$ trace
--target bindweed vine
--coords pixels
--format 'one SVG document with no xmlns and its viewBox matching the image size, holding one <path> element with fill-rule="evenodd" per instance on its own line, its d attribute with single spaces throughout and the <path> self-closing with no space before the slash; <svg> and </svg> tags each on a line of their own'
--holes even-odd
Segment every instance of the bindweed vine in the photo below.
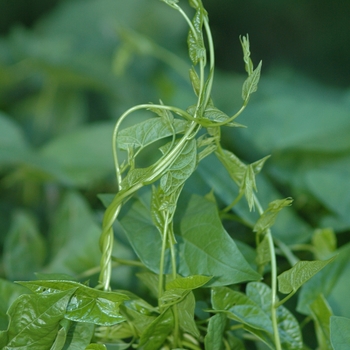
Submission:
<svg viewBox="0 0 350 350">
<path fill-rule="evenodd" d="M 254 66 L 250 56 L 249 35 L 240 37 L 244 64 L 247 75 L 242 87 L 242 106 L 236 113 L 230 116 L 215 106 L 212 96 L 215 63 L 213 38 L 210 29 L 208 15 L 200 0 L 188 0 L 195 14 L 191 20 L 176 0 L 162 0 L 186 20 L 189 27 L 187 42 L 191 65 L 188 75 L 197 101 L 186 109 L 167 105 L 162 102 L 143 104 L 132 107 L 120 116 L 113 131 L 112 145 L 118 191 L 108 202 L 103 219 L 100 240 L 101 257 L 98 285 L 94 288 L 75 281 L 55 279 L 19 282 L 35 293 L 21 296 L 8 311 L 12 318 L 8 330 L 0 333 L 0 345 L 5 349 L 19 348 L 19 337 L 30 343 L 29 349 L 68 349 L 78 339 L 84 339 L 81 349 L 122 349 L 137 348 L 146 350 L 169 349 L 217 350 L 226 349 L 249 349 L 249 344 L 263 342 L 269 349 L 286 350 L 305 349 L 299 324 L 295 317 L 284 305 L 304 283 L 333 260 L 298 261 L 288 246 L 274 238 L 271 229 L 279 212 L 293 202 L 291 198 L 274 200 L 264 209 L 257 196 L 256 176 L 260 173 L 268 156 L 247 165 L 231 151 L 224 148 L 221 141 L 222 129 L 242 127 L 236 120 L 247 106 L 252 94 L 257 91 L 262 63 Z M 229 186 L 237 189 L 237 195 L 222 209 L 215 197 L 215 187 L 207 196 L 191 195 L 182 210 L 180 204 L 186 184 L 207 157 L 215 158 L 231 180 Z M 257 211 L 258 217 L 254 225 L 248 225 L 251 232 L 255 234 L 255 251 L 253 259 L 248 256 L 249 249 L 236 243 L 223 226 L 222 217 L 228 216 L 244 196 L 250 211 Z M 112 271 L 116 263 L 141 267 L 138 276 L 142 283 L 149 288 L 156 305 L 152 305 L 131 291 L 115 290 L 112 282 Z M 114 225 L 117 220 L 124 232 L 140 261 L 128 261 L 114 256 Z M 19 320 L 16 310 L 24 303 L 33 309 L 31 323 L 32 330 L 20 336 L 14 322 Z M 140 167 L 138 161 L 146 147 L 163 142 L 159 149 L 159 158 L 151 165 Z M 148 111 L 153 117 L 124 128 L 123 123 L 138 111 Z M 278 275 L 277 250 L 291 263 L 291 267 Z M 38 335 L 44 329 L 36 324 L 37 319 L 50 330 L 46 338 Z M 323 308 L 327 304 L 320 295 L 318 301 Z M 279 301 L 278 293 L 288 295 Z"/>
</svg>

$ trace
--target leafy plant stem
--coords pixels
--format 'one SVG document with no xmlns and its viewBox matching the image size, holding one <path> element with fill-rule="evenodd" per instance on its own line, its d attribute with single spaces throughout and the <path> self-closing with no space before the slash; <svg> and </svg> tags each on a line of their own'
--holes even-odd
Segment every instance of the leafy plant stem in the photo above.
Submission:
<svg viewBox="0 0 350 350">
<path fill-rule="evenodd" d="M 276 310 L 277 308 L 276 304 L 277 296 L 277 266 L 275 250 L 272 234 L 270 229 L 267 229 L 266 235 L 268 239 L 269 251 L 270 251 L 271 271 L 271 316 L 274 334 L 274 339 L 276 350 L 282 350 L 281 344 L 278 327 L 277 314 Z M 254 195 L 254 201 L 260 215 L 262 215 L 264 211 L 256 195 Z"/>
</svg>

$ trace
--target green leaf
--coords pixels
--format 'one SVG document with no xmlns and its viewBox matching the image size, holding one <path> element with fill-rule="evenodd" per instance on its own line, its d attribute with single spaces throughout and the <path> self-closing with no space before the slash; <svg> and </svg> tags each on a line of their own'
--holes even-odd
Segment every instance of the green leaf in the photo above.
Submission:
<svg viewBox="0 0 350 350">
<path fill-rule="evenodd" d="M 253 92 L 257 91 L 258 83 L 260 79 L 260 75 L 261 71 L 262 61 L 260 61 L 258 65 L 248 77 L 243 84 L 242 91 L 242 97 L 245 102 Z"/>
<path fill-rule="evenodd" d="M 10 305 L 14 302 L 16 298 L 23 294 L 27 294 L 29 292 L 28 289 L 6 280 L 0 278 L 0 329 L 6 329 L 8 324 L 8 318 L 6 313 Z"/>
<path fill-rule="evenodd" d="M 94 343 L 93 344 L 89 344 L 85 349 L 86 350 L 107 350 L 107 348 L 104 344 L 100 344 Z"/>
<path fill-rule="evenodd" d="M 267 235 L 265 235 L 261 241 L 259 243 L 257 247 L 257 251 L 256 262 L 259 267 L 262 268 L 271 260 L 270 249 L 269 244 L 269 240 Z"/>
<path fill-rule="evenodd" d="M 205 118 L 212 121 L 219 122 L 225 122 L 228 118 L 229 120 L 229 116 L 214 106 L 210 105 L 205 108 L 203 117 Z"/>
<path fill-rule="evenodd" d="M 76 275 L 99 265 L 101 253 L 97 243 L 99 239 L 101 228 L 97 223 L 85 199 L 79 194 L 73 191 L 66 193 L 62 200 L 54 217 L 49 234 L 52 252 L 51 260 L 46 269 L 46 273 L 56 273 L 58 272 L 70 275 Z"/>
<path fill-rule="evenodd" d="M 318 294 L 320 295 L 310 304 L 311 315 L 315 323 L 316 332 L 319 348 L 321 350 L 327 350 L 331 348 L 330 335 L 330 320 L 332 315 L 332 311 L 326 300 L 322 294 Z"/>
<path fill-rule="evenodd" d="M 270 203 L 268 207 L 260 217 L 256 223 L 254 227 L 253 231 L 258 233 L 259 234 L 264 234 L 274 223 L 279 212 L 285 207 L 291 205 L 293 199 L 289 198 L 288 198 L 280 200 L 276 200 Z"/>
<path fill-rule="evenodd" d="M 331 343 L 334 350 L 347 350 L 349 349 L 350 339 L 350 331 L 349 333 L 350 325 L 350 319 L 344 317 L 332 316 L 330 320 L 330 327 Z"/>
<path fill-rule="evenodd" d="M 169 308 L 168 310 L 164 312 L 155 319 L 145 330 L 140 337 L 140 341 L 139 345 L 142 349 L 147 350 L 152 350 L 160 348 L 169 334 L 172 330 L 174 321 L 172 312 Z"/>
<path fill-rule="evenodd" d="M 93 323 L 95 324 L 109 326 L 124 321 L 124 317 L 119 312 L 119 307 L 121 303 L 128 299 L 127 295 L 117 292 L 112 292 L 100 291 L 73 281 L 41 280 L 43 281 L 37 281 L 17 282 L 38 294 L 56 293 L 74 288 L 76 290 L 69 303 L 65 317 L 70 320 L 78 322 Z"/>
<path fill-rule="evenodd" d="M 324 261 L 300 261 L 296 264 L 290 269 L 284 272 L 278 276 L 279 290 L 281 293 L 288 294 L 297 290 L 306 282 L 327 265 L 335 259 L 335 256 L 329 259 Z"/>
<path fill-rule="evenodd" d="M 47 161 L 65 172 L 73 184 L 77 186 L 87 186 L 105 177 L 113 171 L 113 166 L 111 144 L 112 136 L 114 125 L 109 122 L 107 123 L 96 123 L 65 134 L 54 139 L 44 146 L 40 151 L 43 161 Z"/>
<path fill-rule="evenodd" d="M 193 290 L 201 287 L 210 281 L 212 277 L 196 275 L 190 275 L 192 276 L 184 277 L 178 277 L 175 279 L 171 281 L 166 284 L 166 290 L 175 289 Z"/>
<path fill-rule="evenodd" d="M 179 264 L 179 274 L 183 276 L 198 275 L 208 275 L 213 277 L 206 286 L 224 285 L 238 283 L 244 281 L 260 279 L 260 275 L 252 269 L 239 250 L 235 243 L 222 226 L 221 220 L 218 214 L 216 204 L 202 197 L 193 195 L 190 200 L 180 221 L 175 214 L 175 219 L 178 223 L 176 228 L 177 252 Z M 148 206 L 139 200 L 134 200 L 126 213 L 121 213 L 120 222 L 126 233 L 139 259 L 152 271 L 158 274 L 161 248 L 161 243 L 158 231 L 153 224 Z M 164 266 L 169 267 L 169 259 Z"/>
<path fill-rule="evenodd" d="M 143 148 L 158 140 L 172 135 L 172 130 L 169 126 L 169 121 L 167 121 L 163 118 L 152 118 L 124 129 L 123 129 L 118 133 L 117 138 L 117 144 L 120 149 L 127 150 L 131 148 Z M 176 133 L 180 133 L 184 131 L 187 125 L 187 121 L 180 119 L 173 119 L 173 126 Z M 168 113 L 161 109 L 155 109 L 150 107 L 149 109 L 156 112 L 160 114 Z"/>
<path fill-rule="evenodd" d="M 249 77 L 253 72 L 253 64 L 250 58 L 250 46 L 249 37 L 247 33 L 247 36 L 244 36 L 239 38 L 240 40 L 243 52 L 243 59 L 245 63 L 245 69 Z"/>
<path fill-rule="evenodd" d="M 195 299 L 194 294 L 190 291 L 182 301 L 176 304 L 178 314 L 179 324 L 183 332 L 189 333 L 198 339 L 200 335 L 194 319 L 195 305 Z"/>
<path fill-rule="evenodd" d="M 252 300 L 246 295 L 240 292 L 235 291 L 226 287 L 217 287 L 212 289 L 212 303 L 214 310 L 223 311 L 228 311 L 227 316 L 232 319 L 238 322 L 256 329 L 272 333 L 272 325 L 269 317 L 269 313 L 266 313 L 256 302 Z"/>
<path fill-rule="evenodd" d="M 193 139 L 186 143 L 186 145 L 182 151 L 177 157 L 171 166 L 167 170 L 161 178 L 160 182 L 160 186 L 163 191 L 167 196 L 177 190 L 186 180 L 192 174 L 196 167 L 197 163 L 197 156 L 196 141 Z"/>
<path fill-rule="evenodd" d="M 95 326 L 93 323 L 72 322 L 74 323 L 71 326 L 68 331 L 66 344 L 63 350 L 79 350 L 84 349 L 89 345 L 92 338 L 94 334 Z"/>
<path fill-rule="evenodd" d="M 327 258 L 335 252 L 337 245 L 336 235 L 335 234 L 333 230 L 329 228 L 326 228 L 322 229 L 316 229 L 312 237 L 312 243 L 315 249 L 315 254 L 317 259 L 325 259 Z"/>
<path fill-rule="evenodd" d="M 189 54 L 190 58 L 195 66 L 198 62 L 198 61 L 204 58 L 206 52 L 203 40 L 202 33 L 202 28 L 204 15 L 203 6 L 198 6 L 194 17 L 192 22 L 195 32 L 190 29 L 187 40 L 189 49 Z"/>
<path fill-rule="evenodd" d="M 251 164 L 247 165 L 242 162 L 238 157 L 231 152 L 226 150 L 222 150 L 222 152 L 217 152 L 215 153 L 228 172 L 230 176 L 237 184 L 240 187 L 240 191 L 244 191 L 248 204 L 250 211 L 254 208 L 255 201 L 254 200 L 254 195 L 253 190 L 257 191 L 256 185 L 255 176 L 260 173 L 265 162 L 269 157 L 269 155 Z"/>
<path fill-rule="evenodd" d="M 121 313 L 125 318 L 128 322 L 132 324 L 132 329 L 126 328 L 120 328 L 118 334 L 119 338 L 129 338 L 133 336 L 135 331 L 139 337 L 146 329 L 157 317 L 153 315 L 155 310 L 155 309 L 145 301 L 132 293 L 128 291 L 128 295 L 130 299 L 121 305 L 120 309 Z M 124 324 L 123 322 L 120 326 L 122 327 Z"/>
<path fill-rule="evenodd" d="M 22 211 L 18 211 L 14 213 L 10 230 L 6 236 L 4 246 L 4 267 L 7 278 L 12 280 L 19 279 L 26 279 L 32 277 L 33 273 L 41 269 L 47 253 L 46 245 L 44 239 L 41 235 L 37 224 L 32 216 L 26 212 Z"/>
<path fill-rule="evenodd" d="M 215 310 L 221 311 L 225 310 L 228 317 L 238 322 L 242 323 L 244 328 L 258 337 L 273 350 L 274 348 L 274 340 L 271 313 L 271 289 L 266 285 L 259 282 L 251 282 L 247 284 L 246 295 L 240 292 L 234 291 L 226 287 L 222 287 L 214 288 L 212 294 L 212 303 Z M 276 311 L 277 313 L 277 321 L 283 350 L 284 349 L 302 350 L 302 338 L 298 322 L 290 312 L 284 306 L 279 306 Z"/>
<path fill-rule="evenodd" d="M 59 350 L 63 349 L 64 346 L 66 341 L 68 331 L 71 324 L 71 321 L 64 319 L 60 321 L 60 329 L 58 330 L 56 338 L 53 344 L 50 349 L 51 350 Z"/>
<path fill-rule="evenodd" d="M 45 294 L 41 295 L 33 294 L 21 295 L 11 306 L 8 311 L 10 322 L 7 332 L 7 340 L 4 349 L 14 349 L 23 348 L 35 350 L 45 350 L 49 349 L 55 340 L 59 325 L 65 314 L 67 306 L 71 297 L 74 293 L 75 289 L 65 291 L 52 294 Z M 3 333 L 0 339 L 0 345 L 2 345 L 2 338 Z"/>
<path fill-rule="evenodd" d="M 231 175 L 224 167 L 222 163 L 214 155 L 210 155 L 198 164 L 196 171 L 188 181 L 192 189 L 198 193 L 207 193 L 214 188 L 216 197 L 225 204 L 230 205 L 239 195 L 239 187 L 232 186 Z M 294 208 L 286 207 L 279 215 L 274 225 L 273 235 L 286 244 L 294 244 L 304 242 L 311 237 L 312 229 L 296 213 Z M 259 200 L 261 200 L 261 204 L 265 209 L 270 202 L 281 196 L 268 178 L 263 174 L 256 178 L 259 190 Z M 253 227 L 258 219 L 258 211 L 249 211 L 248 207 L 244 201 L 238 201 L 233 208 L 234 213 Z"/>
<path fill-rule="evenodd" d="M 209 321 L 208 325 L 207 332 L 204 339 L 205 349 L 208 350 L 222 350 L 223 348 L 223 336 L 226 325 L 226 321 L 227 319 L 226 315 L 222 313 L 218 313 L 210 318 Z"/>
<path fill-rule="evenodd" d="M 309 315 L 310 311 L 309 305 L 317 298 L 319 294 L 323 294 L 330 303 L 333 310 L 336 306 L 338 313 L 343 312 L 343 309 L 347 307 L 343 302 L 344 295 L 346 295 L 348 288 L 349 254 L 350 256 L 350 244 L 346 244 L 337 250 L 337 258 L 332 263 L 327 265 L 310 280 L 305 283 L 301 288 L 298 299 L 297 311 L 304 314 Z M 343 291 L 337 299 L 331 298 L 329 296 L 334 294 L 336 288 L 342 288 Z"/>
<path fill-rule="evenodd" d="M 194 67 L 191 67 L 190 72 L 189 70 L 190 79 L 193 89 L 197 97 L 199 95 L 200 91 L 200 80 L 198 75 Z"/>
<path fill-rule="evenodd" d="M 8 116 L 0 111 L 0 164 L 1 166 L 18 162 L 23 161 L 28 158 L 28 154 L 31 154 L 30 146 L 26 141 L 22 132 L 19 126 Z"/>
</svg>

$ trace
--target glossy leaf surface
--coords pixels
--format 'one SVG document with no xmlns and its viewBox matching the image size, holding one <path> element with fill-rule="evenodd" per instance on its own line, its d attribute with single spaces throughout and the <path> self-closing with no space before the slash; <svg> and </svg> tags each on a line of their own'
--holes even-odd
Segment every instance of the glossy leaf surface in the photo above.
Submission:
<svg viewBox="0 0 350 350">
<path fill-rule="evenodd" d="M 78 322 L 92 323 L 100 325 L 112 325 L 124 321 L 124 317 L 119 313 L 119 307 L 122 302 L 129 299 L 125 294 L 114 292 L 109 292 L 101 291 L 91 288 L 79 283 L 71 281 L 66 281 L 45 280 L 41 281 L 18 282 L 25 286 L 36 293 L 43 294 L 52 293 L 54 294 L 65 290 L 76 289 L 67 307 L 65 318 Z"/>
<path fill-rule="evenodd" d="M 48 350 L 54 342 L 59 326 L 60 321 L 64 318 L 71 296 L 75 293 L 75 289 L 71 289 L 65 291 L 47 295 L 27 294 L 20 296 L 11 306 L 8 311 L 10 319 L 8 330 L 0 334 L 0 344 L 2 348 L 9 349 L 24 348 L 34 350 Z"/>
</svg>

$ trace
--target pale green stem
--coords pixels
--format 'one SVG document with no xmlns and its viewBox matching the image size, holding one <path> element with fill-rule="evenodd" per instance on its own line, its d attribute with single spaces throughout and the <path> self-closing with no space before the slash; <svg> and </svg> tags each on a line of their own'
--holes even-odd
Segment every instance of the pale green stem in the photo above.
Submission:
<svg viewBox="0 0 350 350">
<path fill-rule="evenodd" d="M 282 350 L 281 345 L 278 327 L 277 312 L 276 313 L 277 289 L 277 267 L 275 249 L 272 234 L 269 228 L 266 233 L 268 240 L 270 254 L 271 264 L 271 316 L 274 334 L 274 339 L 276 350 Z M 258 210 L 258 211 L 261 216 L 264 212 L 257 197 L 254 194 L 254 201 Z"/>
<path fill-rule="evenodd" d="M 165 214 L 165 222 L 163 230 L 162 239 L 162 244 L 160 260 L 159 274 L 158 289 L 158 299 L 162 296 L 164 289 L 164 268 L 165 254 L 167 242 L 168 232 L 168 216 L 169 215 Z"/>
</svg>

